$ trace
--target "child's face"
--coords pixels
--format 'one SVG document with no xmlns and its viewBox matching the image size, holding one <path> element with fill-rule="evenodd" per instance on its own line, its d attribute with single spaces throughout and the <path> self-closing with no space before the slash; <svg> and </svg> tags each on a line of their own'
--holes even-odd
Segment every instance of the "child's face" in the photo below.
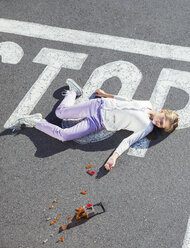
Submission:
<svg viewBox="0 0 190 248">
<path fill-rule="evenodd" d="M 171 124 L 170 123 L 170 119 L 168 118 L 167 117 L 164 111 L 164 110 L 159 111 L 161 112 L 156 112 L 152 121 L 154 125 L 158 127 L 158 128 L 162 128 L 169 129 Z"/>
</svg>

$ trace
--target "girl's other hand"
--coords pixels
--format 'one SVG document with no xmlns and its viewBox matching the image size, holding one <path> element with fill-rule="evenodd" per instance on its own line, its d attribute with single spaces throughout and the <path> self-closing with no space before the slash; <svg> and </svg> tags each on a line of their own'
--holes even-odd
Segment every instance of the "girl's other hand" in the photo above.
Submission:
<svg viewBox="0 0 190 248">
<path fill-rule="evenodd" d="M 104 91 L 100 89 L 96 89 L 94 93 L 97 97 L 104 97 L 105 93 Z"/>
<path fill-rule="evenodd" d="M 107 160 L 107 161 L 105 165 L 104 164 L 105 169 L 109 171 L 110 170 L 115 166 L 116 160 L 115 158 L 111 157 Z"/>
</svg>

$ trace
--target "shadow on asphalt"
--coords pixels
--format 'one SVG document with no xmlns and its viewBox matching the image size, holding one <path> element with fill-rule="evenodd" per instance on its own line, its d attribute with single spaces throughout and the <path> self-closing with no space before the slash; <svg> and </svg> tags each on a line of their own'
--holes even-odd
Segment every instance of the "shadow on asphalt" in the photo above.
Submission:
<svg viewBox="0 0 190 248">
<path fill-rule="evenodd" d="M 96 175 L 96 179 L 100 179 L 108 174 L 110 171 L 106 170 L 104 166 L 107 161 L 111 155 L 111 153 L 108 158 L 104 161 L 103 165 L 99 168 L 99 170 Z"/>
<path fill-rule="evenodd" d="M 33 142 L 36 147 L 36 151 L 35 156 L 41 158 L 48 157 L 53 155 L 64 151 L 68 149 L 74 149 L 72 150 L 78 149 L 84 151 L 103 151 L 116 148 L 124 138 L 128 137 L 132 132 L 122 130 L 115 133 L 109 138 L 105 140 L 96 143 L 84 144 L 79 144 L 72 141 L 62 142 L 55 139 L 33 128 L 25 128 L 17 132 L 13 132 L 9 129 L 2 132 L 0 136 L 13 135 L 26 135 Z M 61 94 L 62 90 L 68 89 L 68 87 L 62 87 L 55 91 L 53 95 L 58 101 L 52 109 L 52 110 L 45 119 L 51 123 L 52 123 L 61 127 L 61 120 L 57 118 L 55 114 L 55 110 L 62 100 L 63 98 Z M 161 132 L 156 131 L 156 137 L 154 134 L 154 140 L 150 142 L 150 147 L 155 145 L 159 143 L 166 138 L 169 134 Z M 99 171 L 96 177 L 98 179 L 110 172 L 105 170 L 104 166 L 102 166 Z"/>
<path fill-rule="evenodd" d="M 98 215 L 102 214 L 106 212 L 104 205 L 103 206 L 102 202 L 100 202 L 96 204 L 93 204 L 93 208 L 88 208 L 88 209 L 84 207 L 83 208 L 84 211 L 79 212 L 77 211 L 74 216 L 71 220 L 69 224 L 67 224 L 66 229 L 63 229 L 62 226 L 59 228 L 59 233 L 63 232 L 64 230 L 68 230 L 72 228 L 76 227 L 82 224 L 83 224 L 92 218 Z M 83 215 L 85 212 L 86 216 L 84 217 L 82 217 L 82 213 Z"/>
</svg>

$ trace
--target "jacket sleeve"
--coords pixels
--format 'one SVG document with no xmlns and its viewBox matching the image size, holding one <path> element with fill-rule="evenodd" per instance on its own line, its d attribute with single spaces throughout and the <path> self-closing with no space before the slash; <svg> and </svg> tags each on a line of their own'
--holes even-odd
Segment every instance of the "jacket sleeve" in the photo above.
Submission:
<svg viewBox="0 0 190 248">
<path fill-rule="evenodd" d="M 153 125 L 149 125 L 147 129 L 141 130 L 137 132 L 135 132 L 128 137 L 124 139 L 123 140 L 120 144 L 115 151 L 116 152 L 120 155 L 119 156 L 125 151 L 132 145 L 146 136 L 153 130 Z"/>
<path fill-rule="evenodd" d="M 130 101 L 132 100 L 123 96 L 118 95 L 114 95 L 114 99 L 124 101 Z"/>
</svg>

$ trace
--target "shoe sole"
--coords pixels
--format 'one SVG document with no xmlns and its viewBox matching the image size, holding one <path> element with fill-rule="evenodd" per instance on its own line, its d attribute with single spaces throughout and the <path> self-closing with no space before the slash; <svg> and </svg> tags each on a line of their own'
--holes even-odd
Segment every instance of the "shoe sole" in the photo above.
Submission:
<svg viewBox="0 0 190 248">
<path fill-rule="evenodd" d="M 37 113 L 33 115 L 25 115 L 22 117 L 18 119 L 17 120 L 10 128 L 11 129 L 20 129 L 21 125 L 22 125 L 24 124 L 20 124 L 20 120 L 26 118 L 30 118 L 34 116 L 34 115 L 40 118 L 43 118 L 41 113 Z"/>
<path fill-rule="evenodd" d="M 77 95 L 77 96 L 81 96 L 83 92 L 81 87 L 75 82 L 73 80 L 70 82 L 68 81 L 70 80 L 66 81 L 67 85 L 71 86 L 69 85 L 72 84 L 82 93 L 78 94 Z"/>
</svg>

